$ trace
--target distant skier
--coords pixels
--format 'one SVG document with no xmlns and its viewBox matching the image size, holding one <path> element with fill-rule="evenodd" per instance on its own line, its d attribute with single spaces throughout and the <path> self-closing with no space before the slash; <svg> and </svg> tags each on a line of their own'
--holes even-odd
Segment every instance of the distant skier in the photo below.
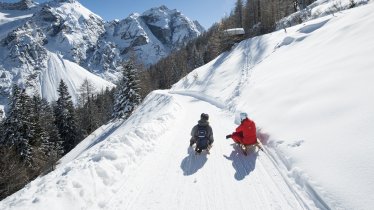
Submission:
<svg viewBox="0 0 374 210">
<path fill-rule="evenodd" d="M 247 113 L 240 113 L 240 117 L 241 123 L 236 129 L 236 131 L 231 134 L 226 136 L 226 139 L 231 138 L 237 143 L 241 146 L 245 154 L 246 154 L 246 149 L 251 145 L 257 145 L 262 151 L 262 148 L 258 145 L 257 141 L 256 130 L 256 126 L 254 122 L 248 118 Z"/>
<path fill-rule="evenodd" d="M 191 147 L 196 143 L 196 147 L 195 150 L 197 154 L 200 154 L 203 150 L 207 149 L 209 154 L 209 149 L 211 148 L 214 141 L 213 135 L 213 131 L 208 121 L 209 119 L 209 115 L 204 113 L 202 113 L 198 122 L 198 124 L 194 126 L 191 132 L 190 148 Z"/>
</svg>

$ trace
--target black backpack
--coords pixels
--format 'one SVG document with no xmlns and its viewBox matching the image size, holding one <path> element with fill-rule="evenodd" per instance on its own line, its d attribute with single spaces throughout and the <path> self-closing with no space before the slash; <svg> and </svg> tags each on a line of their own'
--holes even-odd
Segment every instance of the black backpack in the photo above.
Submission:
<svg viewBox="0 0 374 210">
<path fill-rule="evenodd" d="M 197 148 L 203 149 L 207 149 L 208 145 L 208 135 L 207 126 L 202 126 L 198 125 L 197 134 L 198 134 L 197 137 L 198 137 L 197 140 Z"/>
</svg>

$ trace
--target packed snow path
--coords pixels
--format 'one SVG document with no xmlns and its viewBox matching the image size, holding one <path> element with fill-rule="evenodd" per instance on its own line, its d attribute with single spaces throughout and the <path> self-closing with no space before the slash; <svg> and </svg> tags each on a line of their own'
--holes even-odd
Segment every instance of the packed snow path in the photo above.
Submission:
<svg viewBox="0 0 374 210">
<path fill-rule="evenodd" d="M 148 154 L 137 169 L 129 174 L 129 178 L 118 184 L 117 196 L 105 202 L 105 209 L 309 209 L 308 205 L 296 194 L 289 187 L 269 158 L 261 151 L 252 151 L 248 156 L 244 156 L 239 149 L 233 145 L 232 140 L 226 140 L 225 136 L 233 131 L 236 127 L 232 114 L 221 109 L 218 103 L 209 103 L 189 96 L 174 94 L 173 96 L 177 99 L 178 103 L 183 104 L 183 114 L 174 126 L 162 136 L 153 153 Z M 202 112 L 208 113 L 210 117 L 209 121 L 213 129 L 215 141 L 210 154 L 195 155 L 193 148 L 189 148 L 190 131 L 197 122 Z"/>
</svg>

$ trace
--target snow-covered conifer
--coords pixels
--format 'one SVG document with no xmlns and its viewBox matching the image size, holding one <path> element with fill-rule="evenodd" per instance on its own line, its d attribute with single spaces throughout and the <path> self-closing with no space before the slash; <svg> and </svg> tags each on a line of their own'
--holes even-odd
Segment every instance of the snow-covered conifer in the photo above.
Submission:
<svg viewBox="0 0 374 210">
<path fill-rule="evenodd" d="M 134 65 L 132 61 L 129 61 L 124 63 L 122 71 L 122 76 L 117 86 L 114 98 L 114 103 L 113 118 L 128 118 L 136 107 L 136 106 L 140 104 L 141 100 L 139 84 L 137 77 L 137 70 Z"/>
<path fill-rule="evenodd" d="M 49 103 L 44 99 L 43 99 L 38 95 L 33 95 L 32 106 L 33 118 L 35 122 L 35 135 L 34 142 L 33 146 L 39 151 L 43 154 L 44 158 L 50 160 L 54 161 L 58 158 L 62 156 L 63 153 L 62 142 L 57 130 L 56 126 L 54 123 L 54 117 L 52 109 Z"/>
<path fill-rule="evenodd" d="M 79 134 L 76 117 L 75 116 L 73 103 L 70 94 L 69 94 L 67 85 L 61 79 L 58 89 L 59 97 L 57 101 L 54 109 L 55 121 L 56 126 L 63 143 L 64 151 L 66 153 L 75 147 L 79 141 Z"/>
<path fill-rule="evenodd" d="M 30 140 L 33 138 L 34 133 L 31 120 L 29 116 L 30 101 L 30 97 L 26 94 L 24 90 L 20 90 L 20 89 L 17 85 L 13 85 L 12 94 L 9 101 L 10 101 L 9 106 L 10 107 L 8 116 L 4 123 L 4 135 L 2 138 L 2 144 L 6 145 L 9 147 L 13 147 L 23 162 L 25 162 L 27 166 L 32 166 L 32 159 L 31 155 L 32 151 L 30 144 Z"/>
</svg>

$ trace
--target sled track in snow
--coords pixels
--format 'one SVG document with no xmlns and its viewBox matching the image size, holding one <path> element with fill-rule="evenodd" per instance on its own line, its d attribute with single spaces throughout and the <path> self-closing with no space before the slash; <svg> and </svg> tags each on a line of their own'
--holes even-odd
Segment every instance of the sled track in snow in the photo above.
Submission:
<svg viewBox="0 0 374 210">
<path fill-rule="evenodd" d="M 277 162 L 275 156 L 279 156 L 278 155 L 274 155 L 265 147 L 263 147 L 266 155 L 283 178 L 283 179 L 297 199 L 308 209 L 311 209 L 307 206 L 309 206 L 306 202 L 302 197 L 296 188 L 291 184 L 290 179 L 292 178 L 287 178 L 286 172 L 287 170 L 285 165 L 277 164 Z M 321 209 L 329 210 L 331 209 L 327 204 L 316 191 L 307 181 L 303 180 L 301 182 L 303 183 L 301 183 L 296 180 L 291 180 L 297 185 L 300 187 L 305 189 L 307 195 L 310 199 L 315 205 L 316 206 Z M 280 169 L 283 168 L 285 169 Z"/>
<path fill-rule="evenodd" d="M 287 172 L 286 166 L 278 165 L 283 163 L 282 162 L 276 161 L 276 157 L 264 146 L 263 147 L 265 151 L 257 151 L 260 153 L 265 155 L 267 159 L 277 171 L 281 175 L 282 179 L 294 196 L 299 203 L 302 208 L 307 209 L 312 209 L 316 208 L 329 210 L 330 208 L 327 204 L 321 197 L 307 181 L 303 180 L 302 187 L 297 181 L 292 179 L 292 177 L 287 176 Z M 197 99 L 201 100 L 223 110 L 224 111 L 228 111 L 228 107 L 227 107 L 221 102 L 216 99 L 206 95 L 201 94 L 200 92 L 182 91 L 170 91 L 171 94 L 175 94 L 193 97 Z M 249 171 L 242 159 L 239 160 L 242 169 L 241 173 L 248 174 Z M 248 76 L 249 69 L 249 61 L 247 61 L 247 66 L 242 70 L 246 69 L 242 72 Z M 307 192 L 304 193 L 297 189 L 299 187 Z M 265 172 L 266 168 L 260 163 Z M 240 149 L 238 153 L 241 153 Z M 240 83 L 242 84 L 242 80 Z M 294 183 L 293 185 L 291 181 Z"/>
<path fill-rule="evenodd" d="M 288 180 L 289 178 L 270 154 L 259 151 L 253 151 L 245 157 L 237 146 L 232 147 L 231 142 L 226 141 L 221 138 L 232 125 L 232 114 L 228 113 L 224 104 L 214 98 L 196 92 L 186 91 L 175 91 L 171 92 L 179 103 L 189 105 L 185 113 L 169 131 L 165 133 L 156 145 L 153 152 L 144 157 L 136 168 L 130 168 L 123 175 L 123 180 L 114 191 L 116 195 L 107 200 L 99 203 L 100 209 L 166 209 L 196 209 L 319 209 L 329 209 L 322 206 L 300 192 L 295 185 Z M 190 127 L 195 123 L 202 110 L 211 113 L 211 121 L 215 137 L 215 142 L 210 154 L 195 155 L 194 150 L 189 144 Z M 249 196 L 243 198 L 237 197 L 237 194 L 244 194 Z M 227 193 L 233 189 L 236 193 Z M 168 143 L 170 140 L 173 144 Z"/>
</svg>

